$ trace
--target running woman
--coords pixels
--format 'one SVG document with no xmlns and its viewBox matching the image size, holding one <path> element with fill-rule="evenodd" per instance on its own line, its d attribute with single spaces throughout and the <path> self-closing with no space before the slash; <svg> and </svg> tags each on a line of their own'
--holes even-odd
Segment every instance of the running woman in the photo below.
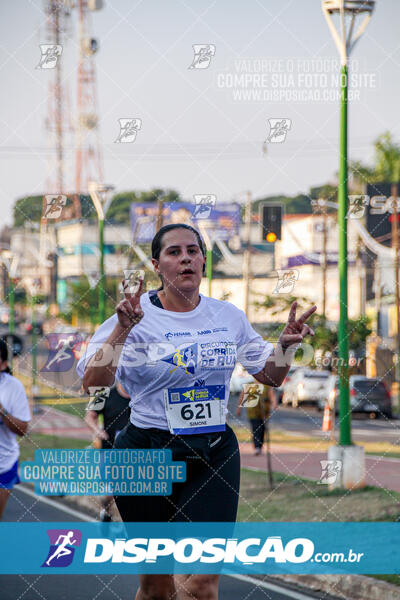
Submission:
<svg viewBox="0 0 400 600">
<path fill-rule="evenodd" d="M 8 355 L 7 343 L 0 339 L 0 521 L 12 489 L 14 485 L 19 483 L 18 468 L 19 446 L 17 439 L 17 435 L 21 437 L 25 435 L 31 416 L 28 401 L 23 384 L 12 375 L 7 363 Z"/>
<path fill-rule="evenodd" d="M 198 232 L 186 224 L 172 224 L 160 228 L 152 242 L 152 264 L 162 283 L 161 288 L 142 294 L 142 281 L 137 292 L 131 295 L 124 281 L 125 298 L 116 306 L 116 313 L 102 324 L 93 337 L 77 368 L 87 392 L 91 386 L 111 386 L 117 377 L 131 398 L 131 421 L 115 441 L 115 448 L 171 448 L 174 460 L 186 460 L 187 477 L 185 482 L 174 484 L 172 496 L 120 496 L 115 499 L 123 521 L 149 522 L 153 521 L 234 522 L 236 518 L 239 492 L 240 462 L 238 445 L 234 432 L 225 422 L 231 375 L 237 359 L 261 384 L 279 386 L 289 370 L 290 362 L 281 350 L 300 343 L 307 335 L 315 333 L 305 322 L 315 310 L 315 305 L 296 320 L 296 301 L 291 307 L 288 321 L 275 348 L 254 331 L 243 312 L 230 303 L 213 299 L 198 293 L 206 261 L 204 244 Z M 135 599 L 217 600 L 219 575 L 162 575 L 146 574 L 140 576 L 140 587 Z"/>
</svg>

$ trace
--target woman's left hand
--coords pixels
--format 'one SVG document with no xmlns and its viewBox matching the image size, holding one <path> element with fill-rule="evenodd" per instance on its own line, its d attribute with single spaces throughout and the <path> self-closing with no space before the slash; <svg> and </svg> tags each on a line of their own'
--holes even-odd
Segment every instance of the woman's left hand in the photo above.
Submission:
<svg viewBox="0 0 400 600">
<path fill-rule="evenodd" d="M 306 311 L 296 320 L 296 316 L 297 300 L 291 306 L 287 323 L 278 340 L 284 350 L 285 349 L 292 345 L 301 343 L 306 336 L 309 335 L 313 336 L 314 332 L 312 328 L 305 323 L 308 319 L 316 310 L 317 306 L 315 305 Z"/>
</svg>

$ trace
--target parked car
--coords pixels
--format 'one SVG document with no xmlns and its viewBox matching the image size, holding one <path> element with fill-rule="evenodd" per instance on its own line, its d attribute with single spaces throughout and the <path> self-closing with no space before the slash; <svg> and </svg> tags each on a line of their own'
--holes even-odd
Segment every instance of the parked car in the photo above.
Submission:
<svg viewBox="0 0 400 600">
<path fill-rule="evenodd" d="M 230 394 L 240 394 L 242 390 L 243 383 L 246 383 L 250 375 L 244 370 L 240 363 L 236 364 L 231 377 L 230 384 Z"/>
<path fill-rule="evenodd" d="M 8 306 L 4 305 L 0 305 L 0 328 L 7 328 L 9 327 L 10 317 L 10 310 Z M 16 310 L 14 310 L 14 323 L 17 327 L 21 322 L 21 318 L 19 312 Z"/>
<path fill-rule="evenodd" d="M 43 323 L 39 321 L 38 320 L 35 324 L 35 329 L 34 333 L 39 336 L 43 336 L 44 331 L 43 330 Z M 32 334 L 33 327 L 31 322 L 26 322 L 24 325 L 25 332 L 30 335 Z"/>
<path fill-rule="evenodd" d="M 349 379 L 350 401 L 351 413 L 368 413 L 374 416 L 378 416 L 382 415 L 392 419 L 392 405 L 390 392 L 384 382 L 376 378 L 371 378 L 361 375 L 352 375 Z M 335 405 L 335 412 L 339 413 L 339 380 L 338 376 L 331 376 L 325 389 L 321 393 L 318 399 L 318 406 L 319 410 L 323 410 L 328 400 L 331 406 Z"/>
<path fill-rule="evenodd" d="M 274 388 L 273 388 L 276 398 L 278 404 L 282 403 L 283 396 L 284 392 L 284 387 L 288 384 L 295 373 L 299 368 L 298 366 L 291 366 L 281 386 Z"/>
<path fill-rule="evenodd" d="M 292 404 L 293 407 L 297 407 L 299 404 L 304 402 L 317 404 L 322 389 L 324 389 L 331 374 L 329 371 L 318 370 L 314 370 L 307 368 L 298 368 L 288 382 L 284 386 L 284 391 L 282 401 L 283 404 Z"/>
</svg>

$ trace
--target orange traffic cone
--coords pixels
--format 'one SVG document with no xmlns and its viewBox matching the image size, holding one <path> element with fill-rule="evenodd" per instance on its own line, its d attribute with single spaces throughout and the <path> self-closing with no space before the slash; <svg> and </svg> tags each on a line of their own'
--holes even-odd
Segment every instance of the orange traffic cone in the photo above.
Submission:
<svg viewBox="0 0 400 600">
<path fill-rule="evenodd" d="M 327 432 L 332 430 L 332 415 L 331 410 L 328 405 L 329 404 L 326 404 L 324 409 L 322 425 L 322 431 Z"/>
</svg>

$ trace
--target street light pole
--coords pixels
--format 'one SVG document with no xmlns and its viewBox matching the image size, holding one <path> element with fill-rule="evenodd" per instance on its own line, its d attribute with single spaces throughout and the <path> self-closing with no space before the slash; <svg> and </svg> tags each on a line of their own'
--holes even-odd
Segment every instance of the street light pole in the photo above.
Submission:
<svg viewBox="0 0 400 600">
<path fill-rule="evenodd" d="M 244 290 L 244 311 L 247 317 L 249 317 L 248 310 L 249 312 L 249 288 L 250 284 L 251 262 L 250 244 L 251 238 L 251 193 L 252 192 L 248 191 L 245 209 L 245 244 L 244 261 L 243 268 Z"/>
<path fill-rule="evenodd" d="M 110 198 L 107 203 L 107 194 L 114 189 L 114 186 L 102 184 L 95 182 L 89 182 L 88 187 L 90 195 L 98 216 L 99 242 L 99 268 L 100 276 L 98 284 L 99 294 L 99 323 L 103 323 L 105 320 L 106 307 L 105 296 L 105 282 L 104 255 L 104 228 L 105 214 L 108 208 Z"/>
<path fill-rule="evenodd" d="M 395 257 L 394 261 L 395 269 L 395 288 L 396 326 L 396 352 L 398 359 L 396 363 L 397 399 L 397 405 L 400 406 L 400 325 L 400 299 L 399 276 L 399 245 L 398 222 L 398 186 L 397 182 L 399 178 L 397 173 L 396 175 L 396 182 L 392 184 L 391 189 L 393 211 L 392 216 L 392 244 L 395 250 Z"/>
<path fill-rule="evenodd" d="M 13 334 L 15 329 L 15 315 L 14 313 L 15 309 L 15 305 L 14 282 L 14 278 L 9 274 L 9 331 L 12 335 Z"/>
<path fill-rule="evenodd" d="M 340 436 L 339 444 L 343 446 L 351 446 L 351 414 L 349 398 L 348 363 L 348 292 L 347 283 L 348 273 L 347 250 L 347 220 L 346 220 L 348 201 L 347 127 L 348 109 L 348 58 L 353 47 L 364 31 L 370 19 L 376 0 L 322 0 L 322 9 L 330 30 L 340 54 L 341 61 L 340 86 L 341 109 L 340 114 L 340 150 L 338 195 L 339 259 L 340 309 L 338 335 L 340 389 L 339 394 Z M 364 13 L 364 18 L 356 31 L 354 29 L 356 17 Z M 336 14 L 339 18 L 339 30 L 334 26 L 333 18 Z M 350 17 L 351 21 L 347 32 L 345 17 Z"/>
<path fill-rule="evenodd" d="M 338 336 L 339 370 L 339 418 L 340 430 L 338 446 L 330 446 L 328 450 L 328 458 L 340 464 L 340 473 L 330 487 L 343 487 L 349 489 L 365 486 L 365 461 L 364 448 L 360 446 L 353 446 L 351 438 L 351 412 L 349 392 L 349 380 L 348 315 L 348 297 L 347 228 L 348 184 L 347 144 L 348 96 L 348 58 L 356 42 L 361 36 L 368 24 L 375 4 L 375 0 L 322 0 L 322 9 L 332 35 L 339 52 L 341 61 L 340 82 L 340 98 L 341 102 L 340 117 L 340 145 L 338 201 L 339 250 L 338 263 L 340 293 L 339 291 L 340 304 Z M 363 18 L 357 30 L 355 28 L 356 18 L 362 14 Z M 333 19 L 336 15 L 339 19 L 339 27 L 336 29 Z"/>
<path fill-rule="evenodd" d="M 12 370 L 13 362 L 13 335 L 15 331 L 15 281 L 17 273 L 17 268 L 19 260 L 19 257 L 7 249 L 1 253 L 1 258 L 4 262 L 3 263 L 7 270 L 8 276 L 8 293 L 9 315 L 9 320 L 8 325 L 10 337 L 8 339 L 8 361 L 10 369 Z"/>
<path fill-rule="evenodd" d="M 105 321 L 105 283 L 104 260 L 104 218 L 99 218 L 99 245 L 100 255 L 99 260 L 100 274 L 99 283 L 98 281 L 99 289 L 99 322 L 102 323 Z"/>
<path fill-rule="evenodd" d="M 206 248 L 206 276 L 208 280 L 208 294 L 211 298 L 212 294 L 212 289 L 213 267 L 213 255 L 212 251 L 213 243 L 212 232 L 208 233 L 207 229 L 201 220 L 198 221 L 198 227 L 203 238 Z"/>
<path fill-rule="evenodd" d="M 339 374 L 340 381 L 339 396 L 340 433 L 339 441 L 340 445 L 351 445 L 351 414 L 349 396 L 349 385 L 348 364 L 349 354 L 347 326 L 348 322 L 348 290 L 347 231 L 348 189 L 347 183 L 348 175 L 347 152 L 347 136 L 348 98 L 348 76 L 347 65 L 343 64 L 341 70 L 341 78 L 340 82 L 341 92 L 340 135 L 340 154 L 338 200 L 339 246 L 339 294 L 340 306 L 338 336 Z"/>
</svg>

